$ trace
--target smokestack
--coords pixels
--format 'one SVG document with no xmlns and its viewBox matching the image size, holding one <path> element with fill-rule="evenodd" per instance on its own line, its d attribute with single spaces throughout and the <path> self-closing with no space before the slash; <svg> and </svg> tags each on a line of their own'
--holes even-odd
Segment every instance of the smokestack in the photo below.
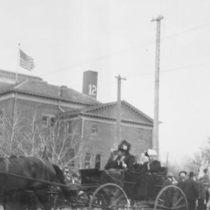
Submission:
<svg viewBox="0 0 210 210">
<path fill-rule="evenodd" d="M 83 90 L 82 92 L 87 95 L 95 99 L 97 98 L 97 82 L 98 72 L 93 71 L 89 70 L 83 73 Z"/>
</svg>

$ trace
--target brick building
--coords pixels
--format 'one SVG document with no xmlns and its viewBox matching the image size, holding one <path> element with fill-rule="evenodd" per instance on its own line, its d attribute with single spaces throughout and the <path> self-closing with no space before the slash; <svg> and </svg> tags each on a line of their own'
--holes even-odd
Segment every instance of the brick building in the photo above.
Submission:
<svg viewBox="0 0 210 210">
<path fill-rule="evenodd" d="M 87 80 L 83 81 L 83 93 L 80 93 L 72 89 L 65 86 L 57 86 L 46 83 L 40 77 L 32 77 L 27 75 L 19 74 L 17 85 L 15 82 L 15 73 L 0 70 L 0 116 L 13 116 L 16 110 L 24 116 L 24 117 L 29 118 L 36 114 L 36 119 L 39 119 L 43 126 L 48 126 L 54 123 L 55 119 L 57 116 L 64 121 L 66 125 L 68 125 L 69 132 L 72 132 L 70 128 L 76 123 L 79 128 L 84 145 L 83 149 L 84 157 L 81 161 L 79 167 L 96 167 L 103 168 L 109 156 L 111 149 L 116 141 L 116 132 L 117 102 L 103 104 L 96 100 L 97 92 L 97 82 L 90 79 L 89 75 L 93 76 L 94 80 L 97 80 L 97 73 L 90 71 L 85 72 L 85 78 L 89 78 L 88 83 Z M 152 136 L 153 120 L 145 114 L 125 101 L 122 101 L 122 105 L 121 109 L 122 113 L 121 120 L 121 137 L 132 143 L 131 153 L 138 156 L 146 149 L 152 147 Z"/>
<path fill-rule="evenodd" d="M 86 108 L 66 112 L 59 115 L 67 122 L 71 122 L 77 120 L 79 123 L 81 128 L 82 136 L 85 142 L 85 149 L 86 157 L 87 165 L 89 164 L 92 169 L 97 165 L 99 158 L 101 161 L 101 166 L 103 167 L 107 161 L 110 154 L 110 150 L 113 146 L 116 141 L 116 132 L 117 102 L 112 103 L 100 104 L 91 106 Z M 121 106 L 122 113 L 121 126 L 121 138 L 125 139 L 131 143 L 131 153 L 138 157 L 140 156 L 142 152 L 146 149 L 151 148 L 152 141 L 152 134 L 153 120 L 139 110 L 134 107 L 126 101 L 122 101 Z"/>
<path fill-rule="evenodd" d="M 19 74 L 17 85 L 15 79 L 15 73 L 0 70 L 0 101 L 1 103 L 0 108 L 0 112 L 5 116 L 13 116 L 15 110 L 20 113 L 27 117 L 31 117 L 35 111 L 37 118 L 42 119 L 43 123 L 48 124 L 53 121 L 56 116 L 59 112 L 63 112 L 81 108 L 90 106 L 95 104 L 99 104 L 101 103 L 92 98 L 84 94 L 78 92 L 72 89 L 65 86 L 61 86 L 61 87 L 49 84 L 38 77 L 32 77 L 27 75 Z"/>
</svg>

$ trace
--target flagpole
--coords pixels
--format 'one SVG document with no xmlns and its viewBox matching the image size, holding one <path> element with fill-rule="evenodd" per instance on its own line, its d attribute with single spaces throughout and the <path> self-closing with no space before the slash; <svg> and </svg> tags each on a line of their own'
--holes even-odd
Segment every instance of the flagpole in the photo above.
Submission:
<svg viewBox="0 0 210 210">
<path fill-rule="evenodd" d="M 17 62 L 16 73 L 16 77 L 15 82 L 17 85 L 18 75 L 19 66 L 20 58 L 20 42 L 18 45 L 18 51 Z"/>
</svg>

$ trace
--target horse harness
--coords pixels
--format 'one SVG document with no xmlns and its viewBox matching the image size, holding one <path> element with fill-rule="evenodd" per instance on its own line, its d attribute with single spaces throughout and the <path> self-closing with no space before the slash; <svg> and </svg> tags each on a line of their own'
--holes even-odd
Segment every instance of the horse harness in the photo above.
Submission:
<svg viewBox="0 0 210 210">
<path fill-rule="evenodd" d="M 36 159 L 39 159 L 43 164 L 46 174 L 46 180 L 49 181 L 50 181 L 49 177 L 49 173 L 47 169 L 47 165 L 45 161 L 41 158 L 36 157 L 38 158 Z"/>
</svg>

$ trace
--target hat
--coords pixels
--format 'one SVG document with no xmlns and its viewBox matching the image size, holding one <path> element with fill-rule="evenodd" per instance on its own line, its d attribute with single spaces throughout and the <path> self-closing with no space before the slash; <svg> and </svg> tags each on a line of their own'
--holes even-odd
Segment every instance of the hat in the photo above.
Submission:
<svg viewBox="0 0 210 210">
<path fill-rule="evenodd" d="M 208 169 L 206 168 L 202 171 L 205 173 L 209 172 L 208 171 Z"/>
<path fill-rule="evenodd" d="M 195 173 L 191 171 L 189 174 L 189 177 L 194 177 L 195 174 L 193 174 Z"/>
<path fill-rule="evenodd" d="M 168 172 L 167 175 L 167 177 L 173 177 L 174 176 L 172 172 Z"/>
<path fill-rule="evenodd" d="M 118 150 L 117 144 L 116 143 L 114 144 L 113 145 L 110 150 L 112 152 Z"/>
<path fill-rule="evenodd" d="M 183 172 L 186 176 L 187 174 L 187 172 L 185 171 L 180 171 L 179 173 L 179 177 Z"/>
<path fill-rule="evenodd" d="M 119 144 L 118 149 L 119 150 L 127 151 L 128 152 L 130 150 L 131 144 L 129 143 L 125 140 L 124 140 Z"/>
<path fill-rule="evenodd" d="M 144 154 L 146 154 L 144 155 L 149 157 L 152 156 L 157 156 L 157 152 L 155 150 L 149 149 L 147 150 L 146 150 Z"/>
</svg>

